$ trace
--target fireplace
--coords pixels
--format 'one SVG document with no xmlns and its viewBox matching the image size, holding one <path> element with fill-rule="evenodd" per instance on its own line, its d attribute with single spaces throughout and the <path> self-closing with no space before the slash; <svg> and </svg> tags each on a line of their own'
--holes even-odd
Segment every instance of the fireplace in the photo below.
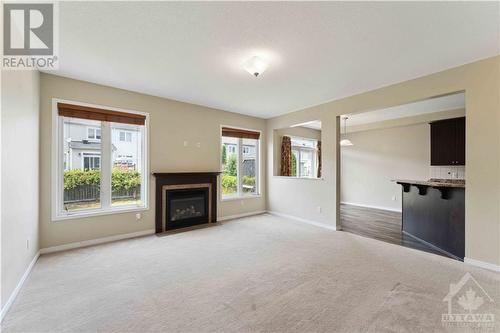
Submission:
<svg viewBox="0 0 500 333">
<path fill-rule="evenodd" d="M 164 193 L 163 196 L 164 205 L 163 210 L 164 214 L 163 218 L 166 230 L 182 228 L 202 224 L 209 223 L 211 215 L 210 200 L 211 184 L 187 184 L 183 185 L 167 185 L 163 186 Z"/>
<path fill-rule="evenodd" d="M 212 173 L 154 173 L 156 180 L 156 232 L 159 233 L 166 231 L 194 226 L 209 223 L 216 222 L 216 204 L 217 200 L 216 189 L 218 172 Z"/>
<path fill-rule="evenodd" d="M 208 209 L 209 211 L 208 202 L 209 202 L 208 195 L 208 188 L 203 189 L 193 189 L 175 190 L 167 191 L 166 199 L 167 203 L 166 210 L 167 214 L 167 224 L 182 224 L 185 222 L 197 224 L 197 222 L 208 222 Z"/>
</svg>

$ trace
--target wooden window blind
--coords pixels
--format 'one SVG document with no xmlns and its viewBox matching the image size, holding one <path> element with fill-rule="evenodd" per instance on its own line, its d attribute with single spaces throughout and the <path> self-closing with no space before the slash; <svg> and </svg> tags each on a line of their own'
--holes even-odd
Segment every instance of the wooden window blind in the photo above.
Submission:
<svg viewBox="0 0 500 333">
<path fill-rule="evenodd" d="M 253 131 L 249 130 L 235 129 L 236 128 L 223 127 L 222 130 L 222 136 L 249 139 L 254 139 L 258 140 L 260 137 L 260 132 Z"/>
<path fill-rule="evenodd" d="M 145 125 L 146 116 L 139 114 L 108 110 L 104 109 L 71 104 L 63 103 L 57 103 L 58 111 L 59 116 L 69 117 L 93 120 L 139 125 Z"/>
</svg>

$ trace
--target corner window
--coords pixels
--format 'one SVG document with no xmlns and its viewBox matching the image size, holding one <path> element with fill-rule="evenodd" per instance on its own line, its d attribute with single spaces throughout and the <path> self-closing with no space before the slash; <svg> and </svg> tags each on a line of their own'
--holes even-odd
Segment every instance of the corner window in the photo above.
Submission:
<svg viewBox="0 0 500 333">
<path fill-rule="evenodd" d="M 147 207 L 146 128 L 146 116 L 138 113 L 128 113 L 129 117 L 123 117 L 124 111 L 120 111 L 120 116 L 114 116 L 116 111 L 92 108 L 73 104 L 58 103 L 54 112 L 54 143 L 58 148 L 53 173 L 57 180 L 57 184 L 54 190 L 53 219 L 75 216 L 97 214 L 126 209 L 143 208 Z M 100 121 L 103 112 L 107 113 L 106 117 Z M 120 140 L 123 132 L 125 140 Z M 92 110 L 100 110 L 94 114 Z"/>
<path fill-rule="evenodd" d="M 221 141 L 221 163 L 222 167 L 221 182 L 222 200 L 227 199 L 254 196 L 259 194 L 259 164 L 260 132 L 230 128 L 223 127 Z"/>
</svg>

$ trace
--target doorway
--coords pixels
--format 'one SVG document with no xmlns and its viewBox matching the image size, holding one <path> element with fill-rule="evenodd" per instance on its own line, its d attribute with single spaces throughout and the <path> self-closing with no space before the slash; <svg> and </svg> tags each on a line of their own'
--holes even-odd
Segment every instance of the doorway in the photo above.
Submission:
<svg viewBox="0 0 500 333">
<path fill-rule="evenodd" d="M 465 153 L 465 130 L 462 137 L 451 130 L 436 132 L 435 128 L 452 127 L 454 123 L 465 122 L 465 93 L 461 92 L 393 107 L 355 114 L 347 114 L 339 116 L 340 124 L 340 198 L 339 213 L 342 230 L 357 235 L 453 258 L 463 260 L 463 254 L 450 249 L 460 248 L 464 242 L 465 224 L 464 218 L 465 204 L 459 197 L 465 193 L 465 158 L 457 158 Z M 456 230 L 448 236 L 443 230 Z M 441 149 L 446 144 L 449 149 Z"/>
</svg>

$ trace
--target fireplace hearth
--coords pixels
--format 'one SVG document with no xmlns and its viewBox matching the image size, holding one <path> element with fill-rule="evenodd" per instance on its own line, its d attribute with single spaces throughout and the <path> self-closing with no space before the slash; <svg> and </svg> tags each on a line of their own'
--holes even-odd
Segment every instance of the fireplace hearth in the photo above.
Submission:
<svg viewBox="0 0 500 333">
<path fill-rule="evenodd" d="M 204 224 L 216 222 L 216 207 L 217 197 L 216 190 L 218 172 L 204 172 L 202 173 L 154 173 L 156 180 L 156 232 L 159 233 L 166 231 L 194 226 Z"/>
</svg>

